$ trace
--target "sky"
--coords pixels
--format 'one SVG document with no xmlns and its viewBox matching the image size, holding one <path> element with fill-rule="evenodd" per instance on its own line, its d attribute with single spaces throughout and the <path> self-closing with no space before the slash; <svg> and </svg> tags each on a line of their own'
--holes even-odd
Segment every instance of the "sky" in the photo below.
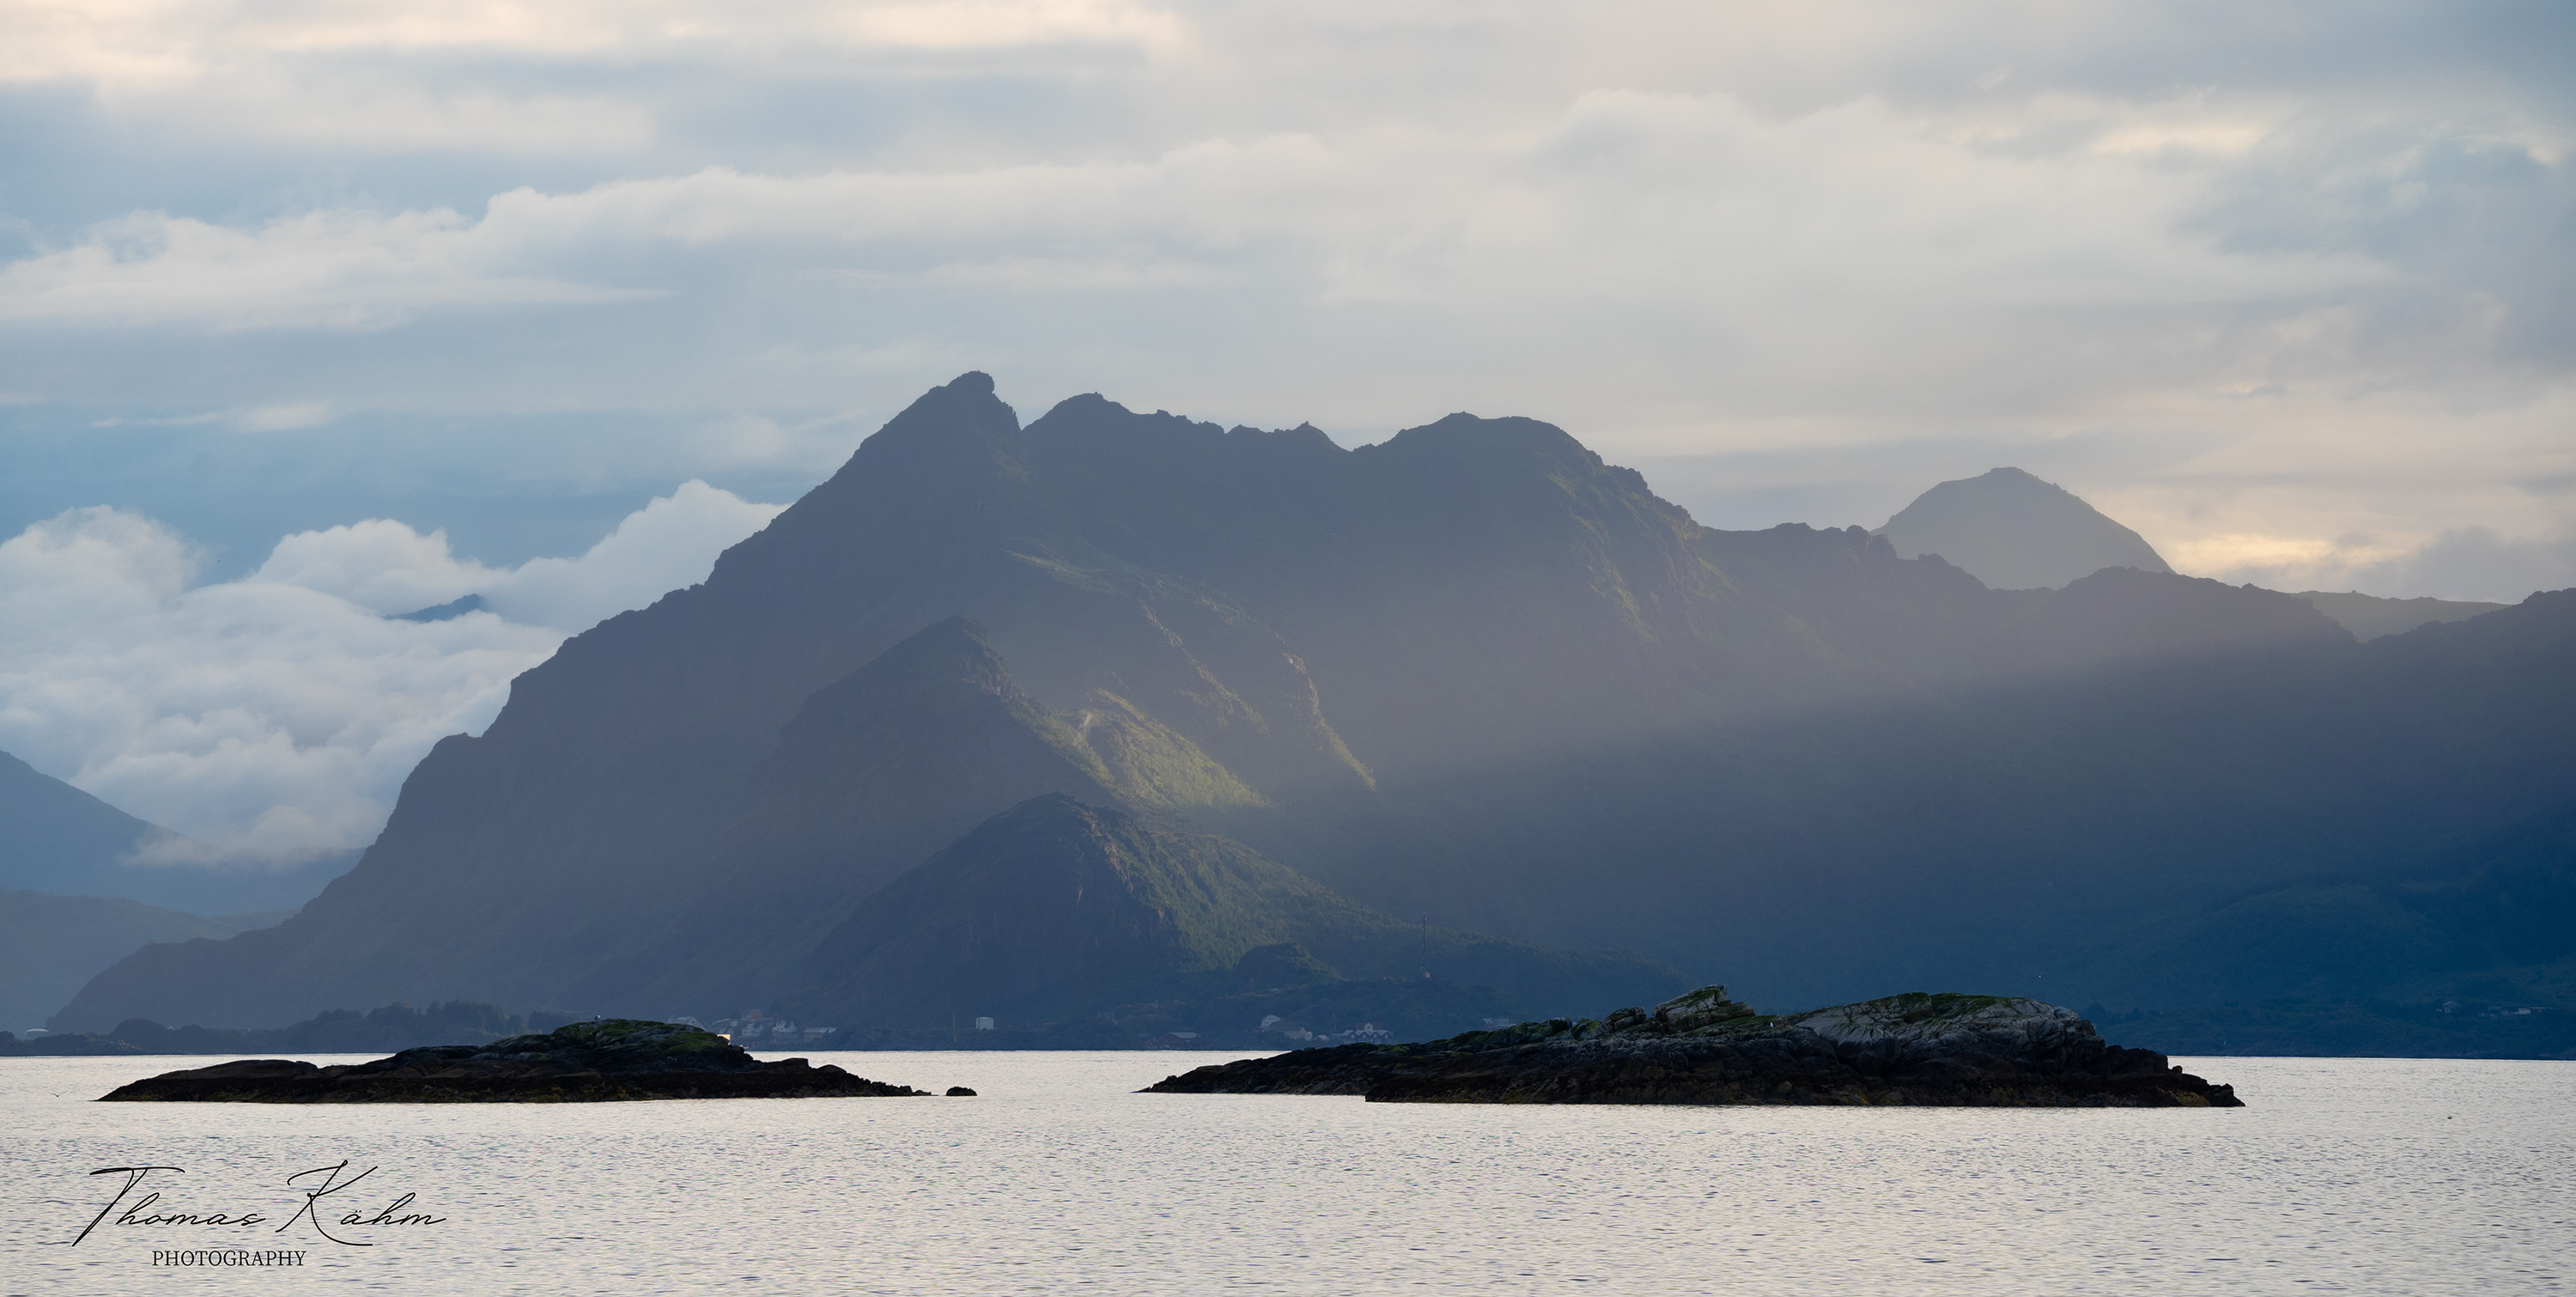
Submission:
<svg viewBox="0 0 2576 1297">
<path fill-rule="evenodd" d="M 1760 4 L 1631 2 L 968 0 L 962 3 L 0 0 L 0 748 L 236 858 L 284 862 L 371 839 L 407 769 L 437 736 L 488 724 L 514 675 L 593 620 L 692 581 L 923 389 L 980 368 L 1027 417 L 1083 391 L 1229 424 L 1315 424 L 1353 445 L 1460 410 L 1555 421 L 1713 526 L 1878 524 L 1930 484 L 2013 464 L 2068 487 L 2147 537 L 2180 571 L 2273 587 L 2505 600 L 2576 583 L 2576 8 L 2560 3 Z M 489 610 L 431 624 L 385 618 L 478 592 Z"/>
</svg>

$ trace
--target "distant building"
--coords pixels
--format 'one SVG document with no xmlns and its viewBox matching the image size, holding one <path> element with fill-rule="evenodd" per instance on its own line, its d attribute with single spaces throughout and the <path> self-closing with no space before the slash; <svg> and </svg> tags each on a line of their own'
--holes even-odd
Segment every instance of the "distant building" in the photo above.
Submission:
<svg viewBox="0 0 2576 1297">
<path fill-rule="evenodd" d="M 1269 1014 L 1264 1016 L 1256 1030 L 1277 1035 L 1287 1040 L 1304 1042 L 1316 1038 L 1306 1026 L 1291 1022 L 1277 1014 Z"/>
</svg>

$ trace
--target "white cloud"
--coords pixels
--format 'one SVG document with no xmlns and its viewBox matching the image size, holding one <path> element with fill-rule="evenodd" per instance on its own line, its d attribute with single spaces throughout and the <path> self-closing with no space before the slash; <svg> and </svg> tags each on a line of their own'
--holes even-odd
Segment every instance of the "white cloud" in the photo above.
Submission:
<svg viewBox="0 0 2576 1297">
<path fill-rule="evenodd" d="M 593 303 L 650 297 L 649 291 L 581 285 L 514 272 L 490 259 L 467 223 L 450 211 L 424 211 L 385 216 L 361 211 L 325 211 L 281 219 L 254 229 L 233 229 L 158 213 L 136 213 L 98 226 L 77 246 L 32 256 L 0 268 L 0 322 L 138 324 L 184 322 L 226 329 L 281 327 L 380 329 L 402 323 L 423 310 Z"/>
<path fill-rule="evenodd" d="M 510 570 L 455 558 L 443 530 L 424 535 L 398 521 L 377 518 L 280 539 L 266 562 L 246 581 L 314 590 L 390 616 L 480 595 L 491 612 L 512 622 L 575 633 L 622 611 L 645 607 L 664 593 L 702 581 L 719 552 L 764 527 L 784 506 L 750 502 L 694 479 L 624 518 L 612 532 L 577 558 L 536 558 Z"/>
<path fill-rule="evenodd" d="M 513 84 L 512 73 L 532 64 L 613 72 L 645 67 L 734 65 L 755 76 L 798 65 L 974 60 L 1017 51 L 1178 51 L 1188 30 L 1174 9 L 1127 0 L 937 0 L 908 3 L 826 0 L 745 7 L 699 0 L 622 3 L 586 0 L 244 5 L 230 0 L 0 0 L 0 84 L 79 85 L 120 118 L 149 120 L 185 136 L 367 152 L 489 152 L 507 156 L 572 156 L 649 148 L 663 132 L 666 107 L 611 93 L 579 93 Z M 487 59 L 511 71 L 495 77 L 482 69 Z"/>
<path fill-rule="evenodd" d="M 444 531 L 422 535 L 403 523 L 388 519 L 370 519 L 317 531 L 298 532 L 281 539 L 249 581 L 300 587 L 335 596 L 381 614 L 398 614 L 450 602 L 504 578 L 508 574 L 453 557 Z"/>
<path fill-rule="evenodd" d="M 286 60 L 330 55 L 471 53 L 607 60 L 759 57 L 816 45 L 839 55 L 872 50 L 972 50 L 1079 43 L 1169 47 L 1183 40 L 1184 27 L 1173 9 L 1125 0 L 980 0 L 895 3 L 835 0 L 765 4 L 755 12 L 709 0 L 648 0 L 644 3 L 574 0 L 391 3 L 354 6 L 298 3 L 244 5 L 225 0 L 6 0 L 0 12 L 14 39 L 0 49 L 0 80 L 85 82 L 125 95 L 184 85 Z"/>
<path fill-rule="evenodd" d="M 1945 446 L 2022 447 L 2171 546 L 2219 555 L 2234 536 L 2399 553 L 2466 526 L 2544 538 L 2574 526 L 2566 499 L 2520 496 L 2512 482 L 2559 471 L 2576 370 L 2576 96 L 2521 18 L 2418 0 L 2355 9 L 2302 0 L 2071 9 L 2046 3 L 1712 5 L 1689 0 L 1324 0 L 1292 6 L 1103 0 L 715 5 L 696 0 L 242 5 L 223 0 L 0 1 L 0 72 L 30 113 L 0 138 L 85 140 L 77 175 L 30 142 L 0 272 L 0 384 L 93 422 L 205 409 L 242 428 L 292 406 L 354 436 L 376 414 L 527 422 L 640 409 L 667 431 L 630 457 L 662 481 L 755 463 L 821 465 L 793 428 L 872 422 L 963 367 L 988 368 L 1027 405 L 1088 389 L 1219 419 L 1374 435 L 1460 407 L 1554 418 L 1614 456 L 1764 456 L 1897 497 L 1998 461 L 1936 462 Z M 547 443 L 534 435 L 507 467 L 458 463 L 497 493 L 523 489 Z M 568 450 L 543 473 L 612 473 Z"/>
<path fill-rule="evenodd" d="M 749 174 L 725 167 L 551 195 L 527 188 L 493 196 L 479 221 L 448 212 L 321 211 L 244 232 L 144 213 L 99 228 L 81 245 L 22 260 L 0 272 L 0 319 L 196 322 L 223 327 L 385 328 L 428 310 L 632 301 L 652 292 L 532 273 L 538 267 L 653 261 L 677 253 L 750 247 L 770 256 L 874 260 L 837 274 L 934 286 L 1044 290 L 1226 289 L 1264 278 L 1292 303 L 1421 302 L 1462 323 L 1516 302 L 1588 313 L 1678 307 L 1703 336 L 1775 334 L 1803 373 L 1842 373 L 1849 362 L 1810 332 L 1917 330 L 1964 312 L 2253 304 L 2386 282 L 2387 270 L 2354 255 L 2232 253 L 2174 228 L 2205 196 L 2206 178 L 2116 159 L 2006 157 L 1961 144 L 1873 99 L 1777 121 L 1724 97 L 1604 92 L 1583 96 L 1537 134 L 1376 130 L 1333 141 L 1299 133 L 1190 143 L 1145 160 L 1031 164 L 973 170 Z"/>
<path fill-rule="evenodd" d="M 2178 569 L 2283 590 L 2352 590 L 2389 597 L 2434 597 L 2515 604 L 2533 592 L 2576 587 L 2576 536 L 2509 537 L 2488 527 L 2454 528 L 2412 544 L 2394 544 L 2363 533 L 2330 538 L 2296 536 L 2222 535 L 2192 542 L 2168 557 Z"/>
<path fill-rule="evenodd" d="M 233 419 L 234 425 L 245 431 L 258 432 L 286 431 L 319 426 L 330 422 L 335 415 L 326 402 L 290 402 L 263 405 L 238 412 Z"/>
<path fill-rule="evenodd" d="M 248 432 L 288 431 L 320 426 L 332 422 L 336 415 L 328 403 L 313 401 L 273 403 L 230 410 L 207 411 L 183 416 L 157 417 L 111 417 L 92 421 L 91 426 L 99 428 L 134 427 L 188 427 L 217 424 Z"/>
<path fill-rule="evenodd" d="M 511 678 L 548 657 L 567 633 L 703 578 L 718 551 L 760 527 L 778 511 L 693 481 L 638 511 L 584 555 L 496 569 L 454 558 L 443 536 L 382 519 L 285 537 L 258 571 L 243 580 L 201 584 L 204 555 L 171 528 L 131 512 L 99 507 L 72 510 L 0 543 L 0 746 L 140 816 L 204 841 L 234 860 L 289 862 L 367 842 L 379 828 L 401 781 L 439 736 L 486 726 L 506 699 Z M 424 624 L 382 616 L 485 591 L 493 610 Z"/>
<path fill-rule="evenodd" d="M 614 532 L 577 558 L 540 558 L 529 561 L 500 580 L 478 588 L 494 611 L 513 620 L 577 631 L 624 610 L 645 607 L 666 592 L 704 580 L 719 552 L 764 527 L 784 506 L 748 502 L 699 481 L 690 481 L 623 520 Z"/>
<path fill-rule="evenodd" d="M 439 735 L 486 725 L 506 697 L 510 677 L 550 655 L 560 635 L 485 617 L 428 625 L 388 622 L 367 609 L 319 592 L 267 581 L 193 585 L 202 558 L 174 531 L 137 515 L 95 507 L 72 511 L 0 544 L 0 746 L 138 815 L 252 859 L 290 861 L 367 841 L 381 821 L 399 781 Z"/>
</svg>

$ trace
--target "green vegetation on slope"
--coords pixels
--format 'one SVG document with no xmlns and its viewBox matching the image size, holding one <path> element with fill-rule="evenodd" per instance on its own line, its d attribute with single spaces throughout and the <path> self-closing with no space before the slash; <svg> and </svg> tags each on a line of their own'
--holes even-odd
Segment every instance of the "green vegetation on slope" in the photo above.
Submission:
<svg viewBox="0 0 2576 1297">
<path fill-rule="evenodd" d="M 872 896 L 815 949 L 796 1014 L 847 1028 L 933 1026 L 960 1015 L 1055 1021 L 1162 1003 L 1157 1016 L 1215 1020 L 1232 1012 L 1217 1001 L 1291 988 L 1325 999 L 1352 980 L 1431 978 L 1460 1011 L 1500 1012 L 1517 998 L 1548 1002 L 1617 988 L 1632 994 L 1663 991 L 1679 980 L 1673 970 L 1615 956 L 1582 956 L 1398 920 L 1354 902 L 1238 843 L 1179 821 L 1047 795 L 1011 807 Z M 1485 1000 L 1459 1000 L 1455 987 L 1496 987 Z"/>
</svg>

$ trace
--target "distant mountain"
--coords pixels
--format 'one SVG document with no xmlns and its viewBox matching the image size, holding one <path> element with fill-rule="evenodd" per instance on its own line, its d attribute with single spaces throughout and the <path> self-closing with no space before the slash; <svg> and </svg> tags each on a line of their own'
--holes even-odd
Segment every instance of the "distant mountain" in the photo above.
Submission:
<svg viewBox="0 0 2576 1297">
<path fill-rule="evenodd" d="M 451 601 L 405 613 L 389 615 L 389 620 L 429 623 L 449 620 L 474 612 L 486 610 L 487 604 L 480 594 L 469 594 Z"/>
<path fill-rule="evenodd" d="M 2299 904 L 2301 923 L 2240 922 L 2257 898 L 2427 886 L 2493 902 L 2512 893 L 2479 844 L 2566 801 L 2576 761 L 2576 591 L 2361 644 L 2306 599 L 2114 563 L 2053 587 L 2005 589 L 1856 529 L 1709 530 L 1549 424 L 1457 415 L 1348 451 L 1310 429 L 1230 430 L 1078 396 L 1025 425 L 978 374 L 925 395 L 861 445 L 842 470 L 718 561 L 706 582 L 595 626 L 525 675 L 485 735 L 444 739 L 410 777 L 380 841 L 293 921 L 225 941 L 149 946 L 91 982 L 54 1025 L 100 1031 L 134 1015 L 173 1025 L 277 1026 L 333 1005 L 442 1000 L 708 1020 L 805 1001 L 900 1016 L 822 992 L 906 975 L 872 951 L 972 934 L 976 877 L 1071 877 L 1139 844 L 1059 823 L 1023 854 L 995 837 L 943 854 L 1016 806 L 1053 794 L 1157 828 L 1149 875 L 1258 856 L 1373 912 L 1555 949 L 1568 985 L 1598 952 L 1629 950 L 1773 1006 L 1854 1001 L 1897 986 L 1956 985 L 2127 1009 L 2421 985 L 2422 963 L 2346 957 L 2387 937 L 2376 908 Z M 1280 929 L 1260 906 L 1228 904 L 1224 940 L 1105 944 L 1148 982 Z M 1019 934 L 1046 933 L 1049 910 L 989 907 Z M 1225 866 L 1255 896 L 1290 886 L 1250 864 Z M 1369 976 L 1314 936 L 1311 955 L 1358 986 Z M 1054 920 L 1088 932 L 1061 886 Z"/>
<path fill-rule="evenodd" d="M 0 885 L 56 892 L 120 895 L 124 892 L 102 890 L 100 884 L 121 889 L 131 869 L 121 863 L 148 837 L 167 832 L 128 814 L 60 780 L 41 773 L 17 757 L 0 752 Z"/>
<path fill-rule="evenodd" d="M 1924 493 L 1873 533 L 1887 538 L 1903 558 L 1936 554 L 1996 589 L 2057 588 L 2104 568 L 2125 567 L 2163 574 L 2172 569 L 2139 534 L 2107 517 L 2076 495 L 2019 469 L 2003 467 L 1973 478 L 1942 482 Z"/>
<path fill-rule="evenodd" d="M 1997 590 L 2060 588 L 2097 571 L 2122 567 L 2163 574 L 2172 570 L 2142 537 L 2063 489 L 2016 468 L 1996 468 L 1978 477 L 1941 483 L 1919 497 L 1871 534 L 1886 538 L 1902 558 L 1936 555 Z M 2510 605 L 2425 598 L 2395 599 L 2345 592 L 2304 591 L 2297 594 L 2363 641 L 2410 630 L 2431 622 L 2460 621 Z"/>
<path fill-rule="evenodd" d="M 282 873 L 132 864 L 135 849 L 154 838 L 178 836 L 138 819 L 5 753 L 0 753 L 0 1030 L 22 1030 L 40 1025 L 92 977 L 148 943 L 224 937 L 277 921 L 320 889 L 330 876 L 354 864 L 354 856 Z"/>
<path fill-rule="evenodd" d="M 2447 601 L 2428 597 L 2388 598 L 2349 592 L 2304 591 L 2297 594 L 2363 640 L 2409 631 L 2430 623 L 2459 621 L 2507 608 L 2511 605 L 2465 601 Z"/>
<path fill-rule="evenodd" d="M 93 976 L 148 943 L 222 938 L 281 920 L 284 914 L 240 915 L 214 918 L 168 911 L 128 899 L 54 895 L 0 888 L 0 1025 L 18 1032 L 40 1025 Z"/>
<path fill-rule="evenodd" d="M 339 853 L 288 869 L 140 864 L 133 861 L 138 848 L 153 839 L 186 839 L 128 814 L 6 753 L 0 753 L 0 887 L 71 896 L 124 898 L 167 909 L 205 913 L 246 913 L 296 908 L 319 892 L 324 883 L 356 864 L 357 853 Z"/>
</svg>

